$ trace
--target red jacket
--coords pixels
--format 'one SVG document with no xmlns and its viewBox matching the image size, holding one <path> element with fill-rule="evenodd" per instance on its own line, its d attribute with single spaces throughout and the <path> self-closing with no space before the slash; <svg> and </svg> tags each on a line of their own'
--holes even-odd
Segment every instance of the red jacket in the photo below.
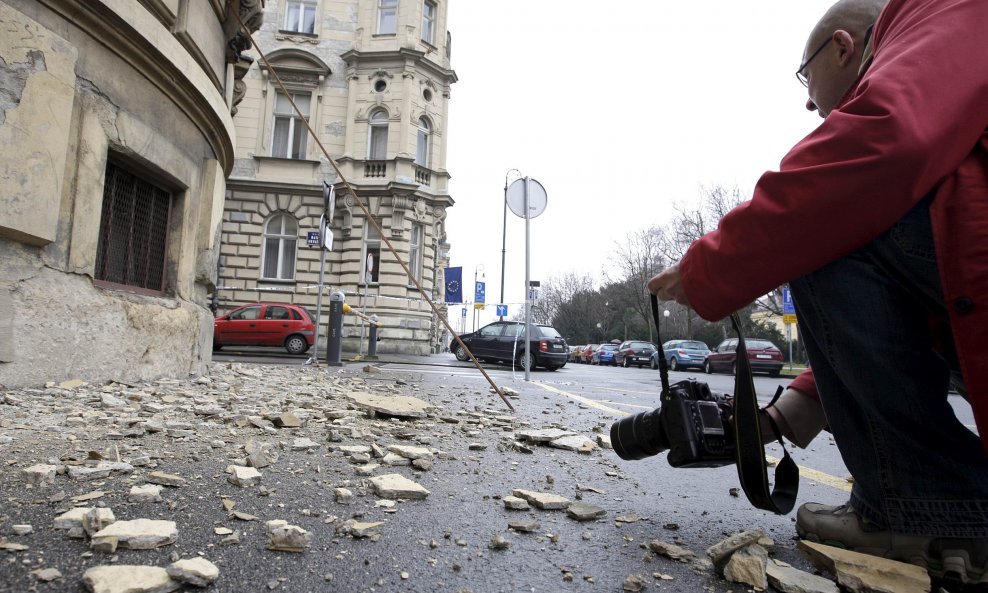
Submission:
<svg viewBox="0 0 988 593">
<path fill-rule="evenodd" d="M 683 285 L 694 309 L 706 319 L 719 319 L 793 278 L 800 277 L 869 243 L 887 230 L 931 190 L 937 191 L 931 207 L 931 219 L 945 302 L 949 310 L 955 345 L 982 441 L 988 453 L 988 117 L 988 44 L 984 26 L 988 21 L 988 0 L 891 0 L 874 26 L 874 60 L 820 126 L 792 149 L 776 171 L 763 174 L 750 199 L 722 219 L 719 229 L 694 242 L 680 264 Z"/>
</svg>

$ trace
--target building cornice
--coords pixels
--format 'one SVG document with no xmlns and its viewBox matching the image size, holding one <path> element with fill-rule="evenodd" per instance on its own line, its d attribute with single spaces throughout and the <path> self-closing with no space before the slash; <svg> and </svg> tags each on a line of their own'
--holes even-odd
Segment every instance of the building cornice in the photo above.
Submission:
<svg viewBox="0 0 988 593">
<path fill-rule="evenodd" d="M 413 62 L 416 66 L 433 76 L 442 80 L 448 85 L 456 83 L 458 78 L 454 70 L 444 68 L 426 57 L 425 52 L 404 48 L 396 50 L 380 51 L 366 51 L 350 50 L 340 55 L 348 67 L 373 67 L 377 65 L 386 65 L 403 64 L 409 61 Z"/>
<path fill-rule="evenodd" d="M 226 101 L 212 78 L 203 71 L 202 67 L 183 44 L 142 5 L 131 0 L 39 0 L 44 4 L 74 24 L 115 54 L 118 58 L 143 74 L 148 82 L 182 109 L 202 133 L 224 170 L 224 176 L 230 174 L 234 161 L 235 126 Z"/>
</svg>

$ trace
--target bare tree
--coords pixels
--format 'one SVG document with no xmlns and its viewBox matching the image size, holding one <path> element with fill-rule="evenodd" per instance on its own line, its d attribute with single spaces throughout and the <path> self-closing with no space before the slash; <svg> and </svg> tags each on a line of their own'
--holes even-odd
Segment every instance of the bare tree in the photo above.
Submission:
<svg viewBox="0 0 988 593">
<path fill-rule="evenodd" d="M 629 233 L 622 241 L 616 242 L 616 247 L 610 258 L 621 272 L 623 280 L 619 285 L 627 291 L 621 298 L 634 313 L 635 317 L 640 318 L 648 328 L 650 342 L 652 338 L 652 332 L 650 308 L 646 285 L 649 280 L 667 266 L 669 262 L 664 250 L 667 243 L 666 229 L 655 225 Z"/>
<path fill-rule="evenodd" d="M 532 310 L 533 322 L 544 324 L 552 324 L 562 305 L 572 300 L 573 296 L 581 292 L 594 291 L 593 281 L 589 275 L 581 275 L 571 272 L 559 276 L 553 276 L 548 280 L 542 282 L 538 292 L 540 297 L 533 303 Z"/>
</svg>

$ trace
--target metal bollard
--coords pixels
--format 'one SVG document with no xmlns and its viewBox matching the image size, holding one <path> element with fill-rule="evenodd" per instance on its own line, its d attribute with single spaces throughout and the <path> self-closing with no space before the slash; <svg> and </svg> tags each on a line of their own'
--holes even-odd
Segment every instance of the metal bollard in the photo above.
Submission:
<svg viewBox="0 0 988 593">
<path fill-rule="evenodd" d="M 328 325 L 326 355 L 326 364 L 330 366 L 343 366 L 342 359 L 342 331 L 343 323 L 344 293 L 340 291 L 334 291 L 330 297 L 329 320 Z"/>
<path fill-rule="evenodd" d="M 377 359 L 376 352 L 378 337 L 378 327 L 377 322 L 378 318 L 375 314 L 370 317 L 369 330 L 368 355 L 367 359 Z"/>
</svg>

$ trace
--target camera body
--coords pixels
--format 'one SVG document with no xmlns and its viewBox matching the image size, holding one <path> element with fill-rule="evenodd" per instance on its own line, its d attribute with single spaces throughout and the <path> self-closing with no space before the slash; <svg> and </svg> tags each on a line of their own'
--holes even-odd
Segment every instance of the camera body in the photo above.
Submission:
<svg viewBox="0 0 988 593">
<path fill-rule="evenodd" d="M 655 410 L 624 418 L 611 425 L 611 439 L 615 452 L 624 460 L 640 459 L 668 450 L 668 462 L 674 467 L 717 467 L 734 463 L 736 449 L 733 435 L 727 421 L 732 411 L 732 404 L 726 396 L 713 394 L 707 384 L 691 379 L 672 384 L 662 398 L 662 406 Z"/>
</svg>

